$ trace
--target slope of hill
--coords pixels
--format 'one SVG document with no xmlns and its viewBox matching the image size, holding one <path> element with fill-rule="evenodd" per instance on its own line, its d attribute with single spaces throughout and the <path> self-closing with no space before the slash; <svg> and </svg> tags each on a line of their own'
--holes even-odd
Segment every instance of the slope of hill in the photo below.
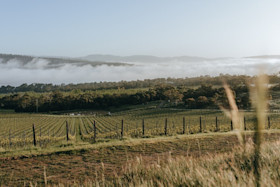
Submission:
<svg viewBox="0 0 280 187">
<path fill-rule="evenodd" d="M 4 54 L 0 54 L 0 65 L 3 64 L 10 64 L 17 65 L 17 67 L 27 69 L 39 68 L 40 67 L 44 69 L 54 68 L 58 68 L 68 64 L 76 66 L 82 66 L 89 65 L 94 67 L 95 66 L 103 65 L 114 66 L 122 66 L 129 65 L 129 64 L 114 62 L 105 62 L 96 60 L 96 61 L 87 60 L 83 59 L 71 58 L 64 57 L 66 58 L 54 57 L 39 57 L 22 55 Z"/>
<path fill-rule="evenodd" d="M 260 56 L 249 56 L 244 58 L 246 58 L 261 59 L 280 59 L 280 55 L 262 55 Z"/>
<path fill-rule="evenodd" d="M 79 57 L 82 59 L 95 61 L 99 61 L 112 62 L 116 61 L 121 62 L 169 62 L 174 61 L 191 62 L 207 60 L 211 60 L 211 59 L 200 57 L 186 56 L 168 57 L 160 57 L 148 55 L 140 55 L 126 56 L 122 56 L 108 55 L 92 54 L 94 55 L 90 55 L 83 57 Z"/>
</svg>

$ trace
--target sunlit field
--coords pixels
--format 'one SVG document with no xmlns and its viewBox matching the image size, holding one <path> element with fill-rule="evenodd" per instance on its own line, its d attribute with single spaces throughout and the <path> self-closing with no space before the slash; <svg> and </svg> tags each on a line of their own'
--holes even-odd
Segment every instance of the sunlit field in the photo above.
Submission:
<svg viewBox="0 0 280 187">
<path fill-rule="evenodd" d="M 69 138 L 68 140 L 73 142 L 82 141 L 92 142 L 95 137 L 96 142 L 101 142 L 125 138 L 137 138 L 146 137 L 169 136 L 178 134 L 191 134 L 215 132 L 230 132 L 233 128 L 231 120 L 222 112 L 218 110 L 191 110 L 166 108 L 158 109 L 154 106 L 144 107 L 140 105 L 139 109 L 135 109 L 127 111 L 105 114 L 85 114 L 73 113 L 66 115 L 23 114 L 11 113 L 0 113 L 0 144 L 1 148 L 6 150 L 33 146 L 34 140 L 33 123 L 35 128 L 36 146 L 46 148 L 54 143 L 58 144 L 67 140 L 67 133 Z M 265 122 L 266 129 L 276 129 L 280 128 L 280 115 L 275 112 L 269 114 Z M 252 112 L 248 111 L 244 111 L 245 130 L 254 130 L 254 125 L 256 118 Z M 96 135 L 93 134 L 96 130 Z M 94 129 L 94 122 L 96 128 Z"/>
</svg>

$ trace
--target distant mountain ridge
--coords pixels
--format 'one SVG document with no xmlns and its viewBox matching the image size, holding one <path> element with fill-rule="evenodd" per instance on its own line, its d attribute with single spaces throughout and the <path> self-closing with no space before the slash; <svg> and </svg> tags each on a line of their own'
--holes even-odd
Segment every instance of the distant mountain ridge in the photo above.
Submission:
<svg viewBox="0 0 280 187">
<path fill-rule="evenodd" d="M 23 68 L 28 66 L 29 68 L 32 64 L 36 64 L 38 61 L 43 60 L 47 63 L 45 63 L 45 68 L 58 68 L 63 66 L 67 64 L 69 64 L 77 66 L 91 65 L 92 66 L 106 65 L 111 66 L 121 66 L 130 65 L 128 64 L 116 62 L 110 62 L 94 61 L 83 59 L 74 58 L 60 57 L 40 57 L 24 55 L 6 54 L 0 54 L 0 64 L 5 64 L 16 61 L 19 65 L 23 67 Z"/>
<path fill-rule="evenodd" d="M 96 54 L 90 55 L 83 57 L 72 58 L 68 57 L 42 57 L 26 55 L 8 54 L 0 54 L 0 65 L 9 63 L 16 62 L 20 68 L 26 68 L 31 69 L 35 68 L 40 67 L 44 69 L 64 67 L 62 66 L 67 65 L 82 66 L 89 65 L 94 67 L 102 65 L 113 66 L 129 66 L 134 65 L 132 63 L 151 63 L 172 62 L 176 61 L 183 62 L 201 62 L 206 61 L 208 62 L 218 60 L 223 60 L 230 59 L 230 57 L 220 58 L 208 58 L 192 56 L 184 56 L 164 57 L 160 57 L 149 55 L 138 55 L 126 56 L 108 55 Z M 258 56 L 254 56 L 242 57 L 245 59 L 249 58 L 260 59 L 280 59 L 280 55 L 262 55 Z"/>
<path fill-rule="evenodd" d="M 272 59 L 280 59 L 280 55 L 262 55 L 258 56 L 249 56 L 244 58 L 252 58 L 265 59 L 269 59 L 267 58 Z"/>
<path fill-rule="evenodd" d="M 108 55 L 96 54 L 92 54 L 94 55 L 89 55 L 84 57 L 80 57 L 80 59 L 96 61 L 102 61 L 109 62 L 113 61 L 124 62 L 128 63 L 131 62 L 164 62 L 177 61 L 190 62 L 208 60 L 214 60 L 210 58 L 198 57 L 190 56 L 186 56 L 166 57 L 160 57 L 149 55 L 140 55 L 124 56 Z"/>
</svg>

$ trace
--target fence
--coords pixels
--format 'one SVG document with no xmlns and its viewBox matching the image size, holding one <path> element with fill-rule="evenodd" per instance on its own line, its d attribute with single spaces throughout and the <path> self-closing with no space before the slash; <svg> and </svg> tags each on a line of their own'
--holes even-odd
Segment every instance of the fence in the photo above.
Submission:
<svg viewBox="0 0 280 187">
<path fill-rule="evenodd" d="M 64 141 L 88 141 L 93 143 L 107 139 L 122 139 L 127 136 L 132 137 L 164 136 L 179 134 L 191 134 L 211 132 L 225 132 L 233 130 L 233 125 L 231 120 L 222 115 L 218 116 L 211 115 L 183 116 L 179 115 L 177 116 L 169 117 L 147 118 L 132 120 L 128 120 L 111 117 L 96 118 L 82 117 L 64 121 L 62 125 L 54 124 L 59 127 L 47 128 L 41 125 L 30 124 L 29 128 L 21 131 L 12 131 L 10 128 L 5 135 L 0 136 L 0 146 L 6 148 L 24 147 L 32 145 L 38 147 L 45 147 L 53 143 Z M 276 129 L 280 127 L 278 123 L 278 115 L 273 114 L 268 116 L 265 125 L 266 129 Z M 257 121 L 254 116 L 244 116 L 244 130 L 253 130 Z"/>
</svg>

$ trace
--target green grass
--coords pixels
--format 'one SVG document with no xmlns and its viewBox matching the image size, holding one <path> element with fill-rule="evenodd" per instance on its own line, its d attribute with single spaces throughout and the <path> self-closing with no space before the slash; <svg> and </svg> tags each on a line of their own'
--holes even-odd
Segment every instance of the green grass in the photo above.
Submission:
<svg viewBox="0 0 280 187">
<path fill-rule="evenodd" d="M 93 121 L 96 121 L 97 133 L 97 142 L 110 141 L 120 139 L 121 129 L 121 120 L 124 120 L 124 137 L 129 138 L 154 137 L 164 135 L 165 118 L 168 118 L 167 131 L 168 136 L 182 134 L 183 128 L 183 117 L 185 117 L 186 134 L 197 134 L 200 130 L 200 116 L 201 118 L 202 132 L 209 133 L 216 131 L 216 117 L 218 117 L 219 132 L 226 132 L 230 131 L 230 120 L 220 110 L 191 110 L 171 108 L 156 108 L 155 102 L 153 105 L 143 106 L 139 106 L 126 111 L 112 112 L 112 116 L 102 115 L 82 115 L 78 116 L 60 115 L 34 114 L 6 113 L 0 113 L 0 147 L 5 150 L 10 149 L 16 149 L 19 147 L 30 147 L 33 143 L 32 128 L 32 124 L 35 124 L 35 128 L 38 145 L 42 148 L 48 147 L 54 144 L 58 144 L 66 139 L 66 121 L 68 121 L 70 130 L 69 134 L 72 141 L 86 141 L 91 142 L 93 135 Z M 244 112 L 246 119 L 246 126 L 248 130 L 253 130 L 256 118 L 252 112 Z M 279 117 L 279 113 L 270 113 L 271 130 L 280 128 Z M 145 119 L 145 136 L 142 135 L 142 120 Z M 266 120 L 266 129 L 268 125 Z"/>
</svg>

